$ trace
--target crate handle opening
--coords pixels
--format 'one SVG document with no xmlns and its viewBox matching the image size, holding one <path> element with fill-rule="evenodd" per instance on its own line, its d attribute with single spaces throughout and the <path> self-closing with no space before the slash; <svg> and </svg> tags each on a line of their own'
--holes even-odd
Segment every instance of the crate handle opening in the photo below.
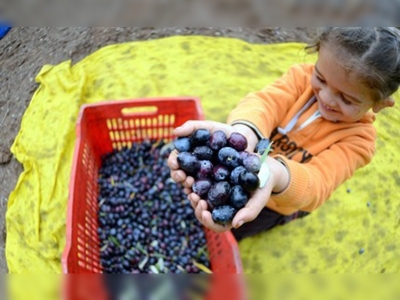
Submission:
<svg viewBox="0 0 400 300">
<path fill-rule="evenodd" d="M 158 107 L 156 106 L 137 106 L 139 107 L 135 107 L 123 108 L 121 111 L 122 115 L 126 116 L 137 115 L 142 115 L 157 114 L 158 110 Z"/>
</svg>

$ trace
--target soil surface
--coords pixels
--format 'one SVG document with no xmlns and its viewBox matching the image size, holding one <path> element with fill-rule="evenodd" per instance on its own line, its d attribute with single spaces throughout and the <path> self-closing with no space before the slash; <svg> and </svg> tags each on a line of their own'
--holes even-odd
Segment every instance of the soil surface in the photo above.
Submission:
<svg viewBox="0 0 400 300">
<path fill-rule="evenodd" d="M 10 148 L 19 130 L 22 117 L 37 86 L 34 79 L 44 64 L 50 64 L 55 65 L 70 59 L 75 63 L 103 46 L 118 43 L 141 40 L 148 40 L 177 35 L 199 35 L 238 38 L 253 43 L 308 42 L 315 34 L 314 28 L 299 27 L 293 28 L 272 27 L 262 28 L 237 27 L 221 28 L 206 27 L 164 28 L 144 27 L 118 28 L 43 28 L 20 27 L 12 29 L 0 42 L 0 191 L 0 273 L 8 273 L 4 252 L 6 235 L 5 222 L 5 216 L 9 194 L 14 189 L 19 176 L 23 169 L 10 152 Z"/>
</svg>

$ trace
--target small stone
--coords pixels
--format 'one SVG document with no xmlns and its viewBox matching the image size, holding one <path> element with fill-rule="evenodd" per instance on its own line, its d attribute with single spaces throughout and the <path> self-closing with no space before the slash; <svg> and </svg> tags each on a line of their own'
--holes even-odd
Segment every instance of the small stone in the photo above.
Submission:
<svg viewBox="0 0 400 300">
<path fill-rule="evenodd" d="M 367 202 L 367 207 L 370 207 L 371 205 L 371 203 L 369 202 Z"/>
<path fill-rule="evenodd" d="M 348 187 L 346 191 L 348 192 L 346 193 L 351 193 L 351 189 L 349 188 Z"/>
<path fill-rule="evenodd" d="M 362 247 L 359 251 L 359 253 L 360 255 L 364 253 L 365 251 L 364 247 L 363 249 Z"/>
</svg>

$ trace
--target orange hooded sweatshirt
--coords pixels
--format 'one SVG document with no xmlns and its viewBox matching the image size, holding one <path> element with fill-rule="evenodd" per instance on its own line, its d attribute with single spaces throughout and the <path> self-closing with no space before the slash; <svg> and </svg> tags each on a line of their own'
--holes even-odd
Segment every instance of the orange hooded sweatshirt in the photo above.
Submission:
<svg viewBox="0 0 400 300">
<path fill-rule="evenodd" d="M 289 170 L 290 180 L 288 187 L 283 191 L 277 194 L 273 194 L 267 203 L 267 207 L 284 215 L 290 215 L 300 210 L 310 212 L 321 206 L 338 186 L 353 176 L 355 170 L 368 164 L 374 156 L 376 131 L 372 123 L 375 119 L 375 115 L 369 111 L 360 121 L 353 123 L 333 122 L 323 119 L 320 115 L 310 82 L 314 68 L 312 64 L 295 65 L 282 77 L 260 91 L 247 95 L 230 114 L 227 119 L 229 124 L 244 124 L 250 127 L 262 138 L 270 138 L 273 143 L 271 155 L 281 160 Z"/>
</svg>

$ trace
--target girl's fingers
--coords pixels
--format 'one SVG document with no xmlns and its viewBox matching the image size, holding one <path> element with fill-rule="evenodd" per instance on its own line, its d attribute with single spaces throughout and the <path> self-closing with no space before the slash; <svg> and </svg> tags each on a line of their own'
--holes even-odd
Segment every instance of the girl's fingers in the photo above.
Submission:
<svg viewBox="0 0 400 300">
<path fill-rule="evenodd" d="M 177 160 L 178 152 L 177 150 L 173 150 L 169 156 L 167 162 L 168 167 L 172 170 L 177 170 L 179 169 L 179 165 Z"/>
<path fill-rule="evenodd" d="M 182 125 L 181 126 L 174 129 L 173 134 L 179 137 L 184 136 L 189 136 L 195 131 L 199 129 L 206 129 L 210 131 L 211 132 L 213 132 L 217 130 L 221 130 L 225 132 L 228 136 L 233 132 L 233 127 L 229 125 L 223 123 L 212 121 L 200 121 L 197 120 L 193 121 L 188 121 L 186 122 Z"/>
<path fill-rule="evenodd" d="M 229 230 L 233 227 L 229 224 L 225 225 L 221 225 L 214 222 L 212 218 L 212 213 L 207 210 L 203 210 L 202 215 L 203 225 L 212 230 L 216 232 L 221 233 Z"/>
<path fill-rule="evenodd" d="M 245 207 L 239 210 L 236 214 L 232 222 L 232 226 L 235 228 L 238 228 L 245 223 L 252 221 L 258 216 L 262 209 L 266 206 L 267 202 L 271 195 L 272 187 L 269 183 L 263 188 L 258 190 L 252 197 L 248 202 Z"/>
<path fill-rule="evenodd" d="M 177 136 L 188 136 L 198 129 L 202 128 L 206 128 L 209 129 L 209 121 L 188 121 L 181 125 L 182 126 L 176 128 L 173 130 L 173 134 Z"/>
<path fill-rule="evenodd" d="M 170 175 L 173 180 L 178 183 L 183 183 L 187 179 L 186 174 L 183 170 L 177 170 L 175 171 L 171 171 Z"/>
<path fill-rule="evenodd" d="M 183 183 L 182 181 L 183 186 L 186 188 L 191 188 L 194 182 L 195 181 L 193 177 L 189 176 L 188 175 Z"/>
<path fill-rule="evenodd" d="M 207 210 L 207 204 L 205 200 L 200 200 L 197 205 L 195 209 L 195 215 L 198 220 L 206 227 L 216 232 L 224 232 L 230 230 L 232 226 L 228 225 L 223 226 L 223 225 L 216 224 L 212 219 L 212 217 L 211 212 Z"/>
<path fill-rule="evenodd" d="M 205 202 L 204 200 L 200 200 L 197 204 L 195 208 L 194 209 L 195 215 L 198 220 L 204 225 L 206 225 L 203 222 L 202 218 L 202 214 L 203 212 L 207 207 L 204 208 L 204 204 Z"/>
<path fill-rule="evenodd" d="M 193 193 L 190 193 L 188 196 L 190 202 L 193 209 L 195 210 L 198 204 L 201 199 L 200 198 L 197 194 Z"/>
<path fill-rule="evenodd" d="M 184 188 L 183 190 L 186 195 L 190 195 L 192 192 L 193 191 L 189 188 Z"/>
</svg>

